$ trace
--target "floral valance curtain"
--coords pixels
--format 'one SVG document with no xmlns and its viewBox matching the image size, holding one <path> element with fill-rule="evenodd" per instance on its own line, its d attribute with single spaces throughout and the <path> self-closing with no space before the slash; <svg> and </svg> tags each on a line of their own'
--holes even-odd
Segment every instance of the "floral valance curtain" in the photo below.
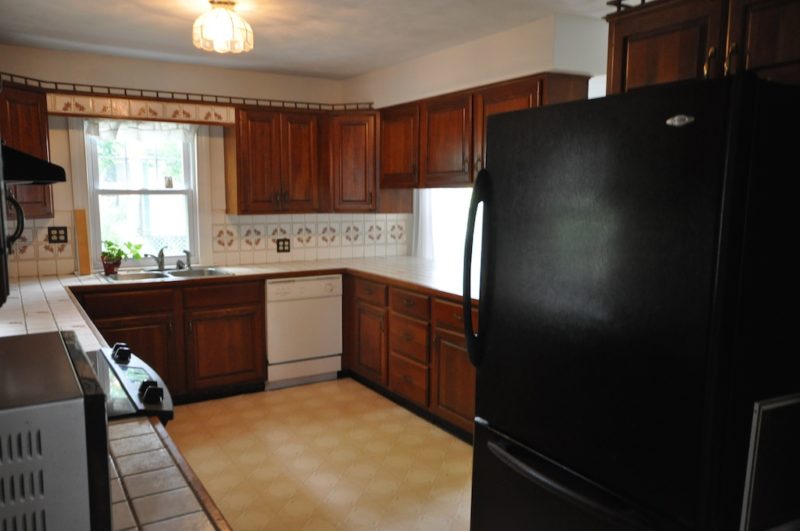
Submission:
<svg viewBox="0 0 800 531">
<path fill-rule="evenodd" d="M 103 140 L 130 141 L 131 140 L 142 141 L 142 133 L 159 132 L 169 138 L 175 138 L 182 141 L 191 141 L 196 135 L 198 126 L 191 124 L 145 121 L 96 120 L 86 120 L 86 135 Z"/>
</svg>

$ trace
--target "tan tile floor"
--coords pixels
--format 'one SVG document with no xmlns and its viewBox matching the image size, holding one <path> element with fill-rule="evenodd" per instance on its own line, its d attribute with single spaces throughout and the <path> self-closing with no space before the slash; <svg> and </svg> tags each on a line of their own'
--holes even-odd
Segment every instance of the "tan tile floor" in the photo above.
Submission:
<svg viewBox="0 0 800 531">
<path fill-rule="evenodd" d="M 345 379 L 286 389 L 238 396 L 177 407 L 168 431 L 235 531 L 264 530 L 465 530 L 469 528 L 471 447 L 354 381 Z"/>
</svg>

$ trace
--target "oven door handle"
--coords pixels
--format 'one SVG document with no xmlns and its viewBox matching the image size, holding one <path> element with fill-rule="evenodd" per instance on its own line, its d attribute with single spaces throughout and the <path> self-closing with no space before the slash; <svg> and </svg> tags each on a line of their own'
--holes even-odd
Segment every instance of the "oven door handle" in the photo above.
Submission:
<svg viewBox="0 0 800 531">
<path fill-rule="evenodd" d="M 21 236 L 24 229 L 24 213 L 22 208 L 18 201 L 13 196 L 10 195 L 6 196 L 6 200 L 13 208 L 15 212 L 15 216 L 17 225 L 13 233 L 7 236 L 7 246 L 10 248 Z"/>
</svg>

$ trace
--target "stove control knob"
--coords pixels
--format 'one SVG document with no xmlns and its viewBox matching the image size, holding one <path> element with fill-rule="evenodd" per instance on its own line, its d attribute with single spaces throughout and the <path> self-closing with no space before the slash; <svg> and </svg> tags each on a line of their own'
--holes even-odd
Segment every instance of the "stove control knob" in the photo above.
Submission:
<svg viewBox="0 0 800 531">
<path fill-rule="evenodd" d="M 142 402 L 146 404 L 158 404 L 162 402 L 164 394 L 164 390 L 160 387 L 156 381 L 152 380 L 145 380 L 140 385 L 138 393 Z"/>
<path fill-rule="evenodd" d="M 115 343 L 112 350 L 112 357 L 117 363 L 122 364 L 128 364 L 132 355 L 132 351 L 126 343 Z"/>
</svg>

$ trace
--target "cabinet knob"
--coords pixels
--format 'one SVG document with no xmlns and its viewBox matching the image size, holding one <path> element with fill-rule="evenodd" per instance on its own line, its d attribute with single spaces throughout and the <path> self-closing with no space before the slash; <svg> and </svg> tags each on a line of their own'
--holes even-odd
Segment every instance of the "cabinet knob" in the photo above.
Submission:
<svg viewBox="0 0 800 531">
<path fill-rule="evenodd" d="M 407 342 L 410 342 L 412 339 L 412 335 L 409 333 L 407 332 L 402 334 L 402 339 Z"/>
</svg>

